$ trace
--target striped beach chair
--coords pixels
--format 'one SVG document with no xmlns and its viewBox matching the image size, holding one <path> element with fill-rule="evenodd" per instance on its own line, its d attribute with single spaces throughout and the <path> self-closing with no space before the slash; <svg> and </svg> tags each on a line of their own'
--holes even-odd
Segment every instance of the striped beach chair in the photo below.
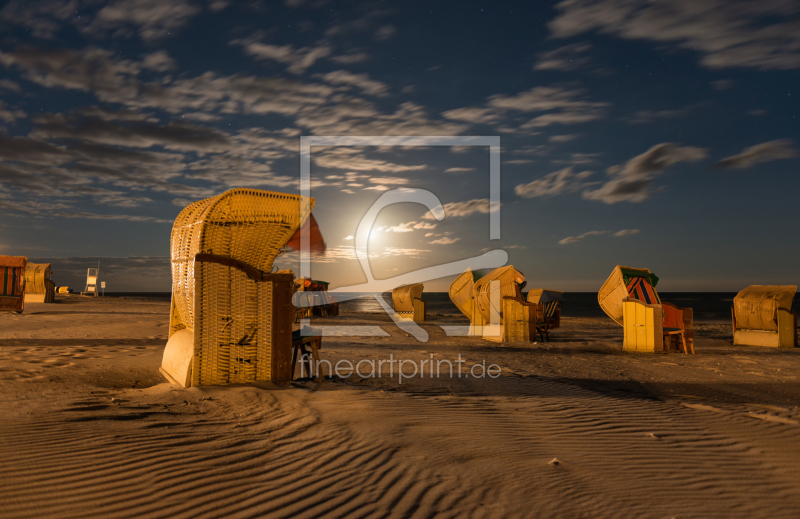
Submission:
<svg viewBox="0 0 800 519">
<path fill-rule="evenodd" d="M 0 311 L 13 311 L 19 313 L 23 312 L 24 304 L 25 282 L 25 270 L 28 258 L 19 256 L 0 256 L 0 274 L 2 282 L 2 288 L 0 288 Z"/>
<path fill-rule="evenodd" d="M 667 302 L 662 302 L 655 288 L 659 278 L 647 269 L 638 269 L 618 265 L 598 292 L 598 302 L 607 315 L 623 327 L 624 334 L 623 351 L 635 351 L 658 352 L 678 349 L 680 339 L 685 354 L 690 350 L 694 355 L 693 340 L 694 335 L 693 322 L 693 312 L 691 308 L 680 308 Z"/>
</svg>

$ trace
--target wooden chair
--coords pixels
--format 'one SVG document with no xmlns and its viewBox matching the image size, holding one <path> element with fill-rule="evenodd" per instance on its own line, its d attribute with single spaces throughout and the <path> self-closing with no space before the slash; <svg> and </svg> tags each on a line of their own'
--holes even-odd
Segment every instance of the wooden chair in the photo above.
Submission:
<svg viewBox="0 0 800 519">
<path fill-rule="evenodd" d="M 292 343 L 293 351 L 291 368 L 292 376 L 292 380 L 299 380 L 294 378 L 296 367 L 296 363 L 299 357 L 301 364 L 301 373 L 306 372 L 309 379 L 322 383 L 324 379 L 324 374 L 321 370 L 321 364 L 319 352 L 322 342 L 322 335 L 302 335 L 300 330 L 295 330 L 292 335 Z M 310 350 L 310 354 L 306 348 L 307 346 Z"/>
<path fill-rule="evenodd" d="M 190 204 L 178 216 L 172 229 L 171 250 L 173 286 L 170 319 L 170 339 L 165 349 L 161 371 L 169 379 L 183 386 L 228 384 L 261 381 L 284 383 L 291 381 L 292 329 L 294 310 L 291 302 L 293 277 L 291 273 L 270 273 L 273 261 L 310 213 L 314 203 L 313 198 L 251 189 L 235 189 L 220 195 Z"/>
</svg>

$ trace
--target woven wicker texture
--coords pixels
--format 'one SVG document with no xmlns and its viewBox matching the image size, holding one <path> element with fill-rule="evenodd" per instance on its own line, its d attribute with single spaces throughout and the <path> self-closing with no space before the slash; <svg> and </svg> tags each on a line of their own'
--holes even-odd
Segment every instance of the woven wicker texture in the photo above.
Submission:
<svg viewBox="0 0 800 519">
<path fill-rule="evenodd" d="M 395 312 L 402 313 L 414 313 L 413 299 L 422 299 L 422 294 L 425 286 L 421 283 L 414 284 L 404 285 L 393 289 L 392 294 L 393 304 Z"/>
<path fill-rule="evenodd" d="M 629 296 L 626 284 L 623 276 L 622 269 L 641 272 L 643 277 L 651 275 L 649 269 L 635 269 L 617 265 L 601 288 L 598 294 L 598 301 L 601 307 L 607 315 L 621 326 L 623 325 L 623 300 Z M 653 290 L 655 293 L 655 286 Z"/>
<path fill-rule="evenodd" d="M 502 300 L 503 296 L 518 297 L 517 284 L 522 283 L 525 279 L 524 275 L 515 269 L 510 265 L 503 267 L 499 267 L 480 279 L 475 283 L 473 291 L 478 311 L 486 321 L 491 322 L 491 316 L 492 312 L 496 312 L 498 316 L 502 317 Z M 499 291 L 499 294 L 493 294 L 494 290 Z M 494 281 L 499 283 L 492 283 Z"/>
<path fill-rule="evenodd" d="M 734 311 L 737 329 L 778 331 L 778 308 L 790 311 L 797 288 L 796 286 L 752 285 L 739 292 L 734 299 Z"/>
<path fill-rule="evenodd" d="M 234 189 L 218 196 L 192 203 L 179 214 L 173 227 L 171 243 L 172 276 L 173 284 L 170 335 L 185 327 L 194 331 L 195 354 L 192 381 L 193 386 L 251 382 L 255 380 L 270 380 L 273 330 L 276 312 L 292 312 L 290 306 L 286 309 L 272 307 L 278 284 L 272 281 L 256 282 L 240 270 L 216 263 L 195 263 L 195 256 L 201 253 L 218 255 L 241 261 L 263 272 L 270 272 L 274 260 L 284 246 L 309 215 L 314 203 L 313 198 L 251 189 Z M 291 295 L 291 277 L 287 276 L 285 295 L 288 304 Z"/>
<path fill-rule="evenodd" d="M 473 323 L 473 309 L 474 305 L 473 296 L 474 279 L 472 270 L 468 268 L 465 272 L 458 276 L 451 284 L 449 288 L 449 296 L 454 305 Z"/>
<path fill-rule="evenodd" d="M 31 294 L 43 294 L 47 291 L 48 287 L 47 281 L 49 281 L 52 273 L 52 268 L 50 263 L 43 264 L 31 263 L 27 263 L 25 269 L 25 281 L 26 285 L 25 292 Z"/>
</svg>

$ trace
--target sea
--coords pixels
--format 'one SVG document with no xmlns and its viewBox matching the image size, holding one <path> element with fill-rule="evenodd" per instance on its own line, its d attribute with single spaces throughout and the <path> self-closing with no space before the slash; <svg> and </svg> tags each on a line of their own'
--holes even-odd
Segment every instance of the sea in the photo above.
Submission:
<svg viewBox="0 0 800 519">
<path fill-rule="evenodd" d="M 692 307 L 695 321 L 712 322 L 731 322 L 731 309 L 736 292 L 660 292 L 659 295 L 663 301 L 669 302 L 681 307 Z M 564 300 L 560 305 L 562 317 L 584 317 L 603 318 L 607 317 L 598 304 L 596 292 L 564 292 Z M 450 300 L 447 292 L 423 292 L 423 300 L 427 302 L 426 311 L 429 315 L 461 315 Z M 340 302 L 340 311 L 374 313 L 383 313 L 381 305 L 371 296 Z M 170 301 L 170 292 L 108 292 L 105 297 L 116 297 L 134 299 L 144 299 Z M 800 312 L 800 302 L 796 297 L 792 310 Z M 391 307 L 391 293 L 387 292 L 382 295 Z"/>
</svg>

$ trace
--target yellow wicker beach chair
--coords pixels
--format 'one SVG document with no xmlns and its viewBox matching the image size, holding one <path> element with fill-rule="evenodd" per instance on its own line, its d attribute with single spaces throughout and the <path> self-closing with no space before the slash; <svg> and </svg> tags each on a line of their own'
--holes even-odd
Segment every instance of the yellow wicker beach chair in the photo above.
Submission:
<svg viewBox="0 0 800 519">
<path fill-rule="evenodd" d="M 676 350 L 682 345 L 685 354 L 690 350 L 694 354 L 693 340 L 694 336 L 692 308 L 681 308 L 661 301 L 655 288 L 659 278 L 646 269 L 638 269 L 617 265 L 598 293 L 598 302 L 607 315 L 623 327 L 624 331 L 623 351 L 658 352 Z"/>
<path fill-rule="evenodd" d="M 449 288 L 449 296 L 454 305 L 470 320 L 469 336 L 482 336 L 485 323 L 475 306 L 475 300 L 473 296 L 473 292 L 475 281 L 475 276 L 471 269 L 467 267 L 467 270 L 457 277 L 451 284 Z"/>
<path fill-rule="evenodd" d="M 752 285 L 738 293 L 734 300 L 732 309 L 733 329 L 733 345 L 742 345 L 780 347 L 797 347 L 797 313 L 791 309 L 797 286 Z"/>
<path fill-rule="evenodd" d="M 24 299 L 26 303 L 53 303 L 55 296 L 55 284 L 51 281 L 52 269 L 51 264 L 27 263 L 25 269 L 25 292 Z"/>
<path fill-rule="evenodd" d="M 0 311 L 13 311 L 18 313 L 22 313 L 24 308 L 25 282 L 25 270 L 28 258 L 19 256 L 0 256 L 0 279 L 2 283 L 0 290 Z"/>
<path fill-rule="evenodd" d="M 270 273 L 274 259 L 309 215 L 314 203 L 314 198 L 250 189 L 235 189 L 220 195 L 190 204 L 178 216 L 172 229 L 171 252 L 173 286 L 169 341 L 165 349 L 161 370 L 168 379 L 183 386 L 214 385 L 267 381 L 286 383 L 291 380 L 292 328 L 294 309 L 291 303 L 293 277 L 291 273 Z"/>
<path fill-rule="evenodd" d="M 394 289 L 392 292 L 394 310 L 401 318 L 411 319 L 416 322 L 424 322 L 426 319 L 426 305 L 422 298 L 422 293 L 425 287 L 421 282 L 415 284 L 403 285 Z"/>
<path fill-rule="evenodd" d="M 477 312 L 485 322 L 483 338 L 495 341 L 527 341 L 530 337 L 530 305 L 522 300 L 519 287 L 525 280 L 525 276 L 510 265 L 503 267 L 499 267 L 477 281 L 473 288 L 474 299 Z M 510 308 L 509 313 L 505 312 L 505 308 Z"/>
</svg>

